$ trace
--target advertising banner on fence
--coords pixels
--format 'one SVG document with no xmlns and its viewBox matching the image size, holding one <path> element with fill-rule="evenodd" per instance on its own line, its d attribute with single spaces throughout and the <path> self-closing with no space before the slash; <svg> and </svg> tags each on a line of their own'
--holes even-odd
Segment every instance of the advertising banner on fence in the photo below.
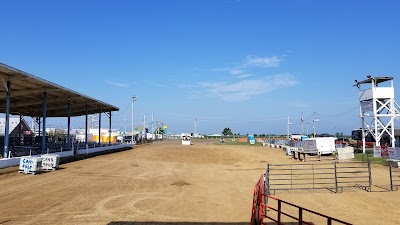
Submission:
<svg viewBox="0 0 400 225">
<path fill-rule="evenodd" d="M 395 148 L 391 147 L 388 147 L 388 158 L 391 159 L 395 159 L 396 157 L 396 153 L 395 155 L 396 151 L 395 153 Z"/>
<path fill-rule="evenodd" d="M 395 159 L 400 160 L 400 147 L 395 147 Z"/>
<path fill-rule="evenodd" d="M 381 147 L 381 158 L 388 158 L 388 146 L 386 145 L 382 146 Z"/>
<path fill-rule="evenodd" d="M 379 146 L 374 146 L 374 157 L 377 158 L 381 158 L 381 147 Z"/>
</svg>

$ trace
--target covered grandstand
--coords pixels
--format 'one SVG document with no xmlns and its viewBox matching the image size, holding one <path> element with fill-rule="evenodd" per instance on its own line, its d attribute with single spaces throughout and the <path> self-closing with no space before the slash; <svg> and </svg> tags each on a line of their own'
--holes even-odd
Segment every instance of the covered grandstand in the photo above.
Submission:
<svg viewBox="0 0 400 225">
<path fill-rule="evenodd" d="M 0 140 L 0 144 L 4 150 L 2 155 L 3 159 L 9 157 L 10 150 L 18 149 L 22 151 L 25 149 L 34 150 L 38 154 L 42 154 L 49 150 L 63 148 L 68 151 L 76 148 L 72 142 L 70 131 L 71 117 L 82 116 L 86 116 L 85 133 L 84 147 L 96 146 L 88 141 L 88 130 L 87 117 L 91 114 L 98 114 L 99 122 L 99 137 L 101 130 L 101 117 L 102 113 L 106 114 L 109 120 L 109 137 L 111 137 L 112 117 L 112 112 L 120 109 L 112 105 L 90 97 L 27 73 L 4 64 L 0 62 L 0 113 L 5 113 L 3 137 Z M 65 141 L 57 143 L 50 141 L 46 135 L 46 117 L 63 117 L 67 118 L 67 132 Z M 27 138 L 29 135 L 24 130 L 23 123 L 18 123 L 22 125 L 18 130 L 17 135 L 11 137 L 10 134 L 14 129 L 10 124 L 12 120 L 11 115 L 20 116 L 19 121 L 23 121 L 23 116 L 29 116 L 35 118 L 39 125 L 39 135 L 33 138 Z M 100 140 L 98 144 L 102 145 Z M 112 144 L 110 140 L 108 144 Z"/>
</svg>

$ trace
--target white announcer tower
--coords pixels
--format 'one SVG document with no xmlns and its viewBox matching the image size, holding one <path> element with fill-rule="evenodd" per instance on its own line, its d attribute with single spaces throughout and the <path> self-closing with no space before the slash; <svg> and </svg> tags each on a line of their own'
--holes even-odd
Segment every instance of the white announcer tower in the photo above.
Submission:
<svg viewBox="0 0 400 225">
<path fill-rule="evenodd" d="M 363 152 L 365 154 L 365 139 L 369 132 L 375 140 L 377 146 L 381 146 L 381 139 L 385 134 L 389 135 L 391 142 L 391 147 L 395 147 L 394 124 L 394 119 L 400 115 L 399 107 L 394 98 L 394 94 L 393 77 L 375 77 L 367 76 L 368 79 L 361 81 L 354 80 L 357 82 L 354 86 L 357 86 L 359 90 L 360 114 L 362 122 L 362 130 Z M 365 88 L 363 90 L 361 86 Z"/>
</svg>

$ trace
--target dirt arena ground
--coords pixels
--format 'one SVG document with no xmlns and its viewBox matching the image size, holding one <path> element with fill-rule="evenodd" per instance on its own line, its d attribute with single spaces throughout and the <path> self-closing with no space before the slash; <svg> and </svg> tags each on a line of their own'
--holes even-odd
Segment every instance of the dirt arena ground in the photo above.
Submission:
<svg viewBox="0 0 400 225">
<path fill-rule="evenodd" d="M 139 146 L 134 149 L 63 164 L 60 170 L 34 175 L 23 175 L 16 172 L 0 174 L 0 224 L 141 224 L 145 225 L 154 224 L 160 225 L 169 224 L 197 224 L 201 225 L 222 224 L 249 224 L 254 186 L 259 177 L 265 170 L 267 163 L 300 163 L 285 156 L 284 151 L 260 146 L 219 145 L 212 141 L 201 141 L 195 140 L 191 146 L 182 146 L 179 141 L 167 141 Z M 340 195 L 326 191 L 280 192 L 275 196 L 290 202 L 337 218 L 355 224 L 400 224 L 400 191 L 388 192 L 389 176 L 386 167 L 373 166 L 372 175 L 374 185 L 371 192 L 357 189 L 345 190 Z"/>
</svg>

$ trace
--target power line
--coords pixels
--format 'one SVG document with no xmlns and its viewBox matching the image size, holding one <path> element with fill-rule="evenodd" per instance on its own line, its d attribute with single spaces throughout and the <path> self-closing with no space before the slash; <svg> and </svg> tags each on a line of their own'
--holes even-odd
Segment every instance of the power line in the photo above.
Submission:
<svg viewBox="0 0 400 225">
<path fill-rule="evenodd" d="M 281 116 L 268 116 L 270 117 L 260 116 L 257 117 L 253 116 L 230 116 L 216 117 L 188 115 L 172 114 L 157 113 L 157 115 L 168 117 L 172 117 L 177 118 L 181 117 L 181 119 L 191 120 L 195 117 L 201 118 L 202 121 L 263 121 L 278 120 L 282 120 L 286 118 L 287 117 Z"/>
<path fill-rule="evenodd" d="M 123 112 L 121 112 L 113 114 L 113 116 L 120 116 L 124 115 L 124 114 L 128 109 L 131 104 L 131 100 L 129 103 L 129 104 L 126 105 L 126 107 Z"/>
<path fill-rule="evenodd" d="M 321 117 L 335 117 L 343 115 L 351 112 L 357 109 L 358 108 L 360 107 L 358 106 L 357 106 L 353 108 L 352 109 L 338 114 L 330 115 L 322 115 L 320 114 Z"/>
</svg>

